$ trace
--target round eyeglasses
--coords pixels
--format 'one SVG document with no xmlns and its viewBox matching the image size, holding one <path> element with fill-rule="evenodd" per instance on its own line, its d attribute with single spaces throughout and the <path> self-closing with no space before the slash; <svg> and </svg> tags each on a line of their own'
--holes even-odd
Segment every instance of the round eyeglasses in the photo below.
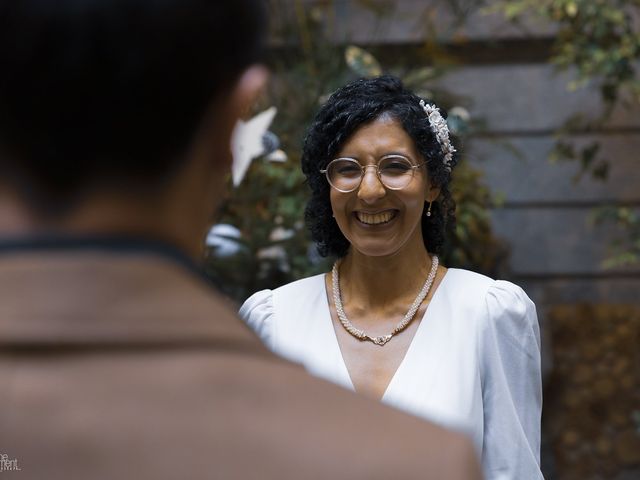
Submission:
<svg viewBox="0 0 640 480">
<path fill-rule="evenodd" d="M 330 185 L 340 192 L 345 193 L 351 192 L 355 190 L 359 187 L 367 168 L 372 167 L 376 169 L 376 173 L 381 183 L 387 188 L 391 190 L 399 190 L 405 188 L 411 181 L 416 170 L 425 164 L 414 165 L 409 159 L 402 156 L 394 155 L 389 155 L 381 158 L 377 165 L 361 165 L 357 160 L 350 158 L 338 158 L 333 160 L 327 165 L 326 169 L 321 169 L 319 173 L 324 173 Z"/>
</svg>

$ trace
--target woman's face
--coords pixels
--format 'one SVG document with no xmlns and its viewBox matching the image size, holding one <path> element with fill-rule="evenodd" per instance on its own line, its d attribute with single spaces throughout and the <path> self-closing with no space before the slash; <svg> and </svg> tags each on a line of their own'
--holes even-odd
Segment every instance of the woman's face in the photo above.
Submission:
<svg viewBox="0 0 640 480">
<path fill-rule="evenodd" d="M 343 193 L 331 187 L 330 198 L 333 214 L 340 229 L 353 248 L 367 256 L 390 256 L 407 249 L 424 249 L 421 228 L 421 219 L 425 201 L 435 200 L 439 192 L 437 188 L 432 188 L 426 174 L 426 167 L 416 168 L 412 180 L 402 190 L 392 190 L 385 187 L 380 181 L 375 168 L 367 168 L 359 187 L 351 192 Z M 400 155 L 410 160 L 413 165 L 420 165 L 425 161 L 418 152 L 412 139 L 405 131 L 400 122 L 386 115 L 383 115 L 374 121 L 358 129 L 341 148 L 336 157 L 354 158 L 362 165 L 375 165 L 384 157 L 390 155 Z"/>
</svg>

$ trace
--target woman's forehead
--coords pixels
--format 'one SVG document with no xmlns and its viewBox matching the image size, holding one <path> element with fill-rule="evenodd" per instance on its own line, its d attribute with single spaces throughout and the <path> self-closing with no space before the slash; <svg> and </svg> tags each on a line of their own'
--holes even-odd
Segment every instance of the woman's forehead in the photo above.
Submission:
<svg viewBox="0 0 640 480">
<path fill-rule="evenodd" d="M 344 142 L 338 152 L 339 156 L 351 156 L 355 157 L 362 155 L 382 156 L 391 153 L 395 153 L 402 154 L 413 157 L 417 155 L 417 150 L 414 141 L 405 130 L 400 121 L 388 115 L 384 115 L 371 122 L 360 127 Z"/>
</svg>

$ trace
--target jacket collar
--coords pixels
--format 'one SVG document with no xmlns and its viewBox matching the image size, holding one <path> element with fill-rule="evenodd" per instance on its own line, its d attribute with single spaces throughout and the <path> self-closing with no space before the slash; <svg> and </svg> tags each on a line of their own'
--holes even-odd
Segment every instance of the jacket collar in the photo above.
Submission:
<svg viewBox="0 0 640 480">
<path fill-rule="evenodd" d="M 50 233 L 39 234 L 39 235 L 11 237 L 0 237 L 0 255 L 7 254 L 14 254 L 24 252 L 68 251 L 72 252 L 91 251 L 106 251 L 125 254 L 134 254 L 139 253 L 154 254 L 172 260 L 206 281 L 211 281 L 205 274 L 202 266 L 196 263 L 181 250 L 170 243 L 153 238 L 145 238 L 140 236 L 120 235 L 70 235 Z"/>
<path fill-rule="evenodd" d="M 218 294 L 197 265 L 175 248 L 159 242 L 120 237 L 49 237 L 0 240 L 0 349 L 56 351 L 66 350 L 135 349 L 179 348 L 248 350 L 267 354 L 259 339 L 237 318 L 235 306 Z"/>
</svg>

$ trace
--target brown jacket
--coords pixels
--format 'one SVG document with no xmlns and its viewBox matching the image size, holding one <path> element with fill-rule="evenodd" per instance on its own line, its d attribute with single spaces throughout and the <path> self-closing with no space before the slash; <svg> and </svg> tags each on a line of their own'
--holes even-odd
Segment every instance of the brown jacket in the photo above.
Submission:
<svg viewBox="0 0 640 480">
<path fill-rule="evenodd" d="M 0 250 L 0 453 L 15 461 L 21 472 L 3 472 L 6 478 L 33 479 L 262 479 L 477 479 L 481 477 L 471 445 L 465 438 L 308 376 L 301 368 L 271 355 L 235 316 L 234 310 L 206 282 L 179 262 L 155 252 L 86 249 Z"/>
</svg>

